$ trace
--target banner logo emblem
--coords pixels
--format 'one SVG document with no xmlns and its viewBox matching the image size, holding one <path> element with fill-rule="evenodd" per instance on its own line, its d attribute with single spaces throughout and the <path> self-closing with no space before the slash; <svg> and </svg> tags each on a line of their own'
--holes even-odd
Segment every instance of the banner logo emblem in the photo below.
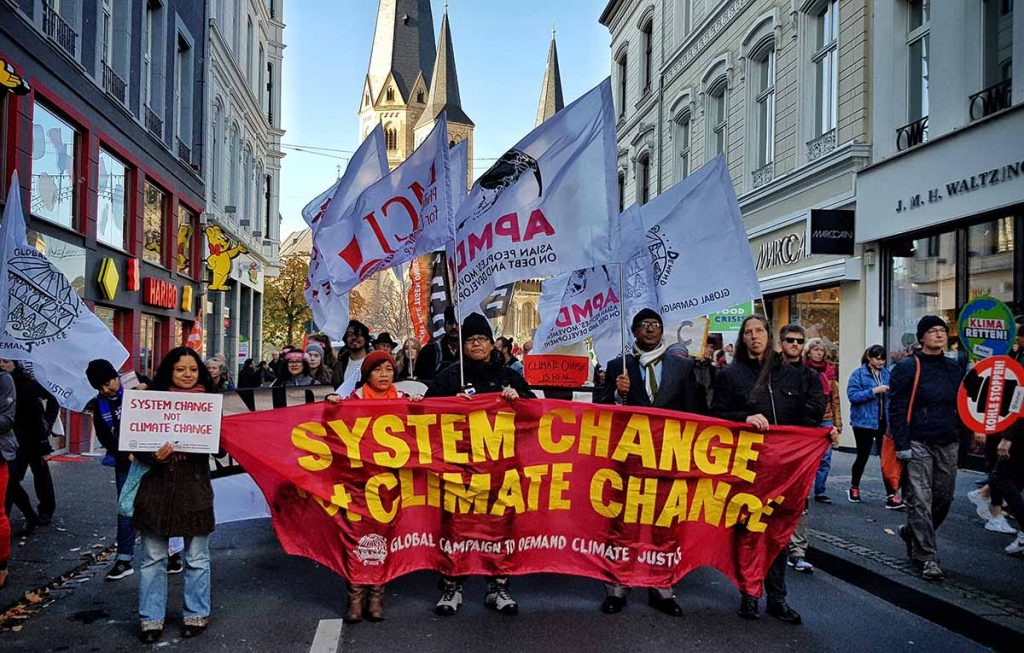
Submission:
<svg viewBox="0 0 1024 653">
<path fill-rule="evenodd" d="M 35 251 L 19 249 L 14 257 L 10 259 L 8 266 L 10 312 L 8 316 L 7 333 L 16 340 L 32 345 L 39 345 L 63 338 L 80 315 L 82 303 L 77 293 L 64 276 Z"/>
<path fill-rule="evenodd" d="M 475 218 L 489 210 L 498 200 L 503 192 L 515 185 L 526 172 L 532 170 L 538 186 L 538 197 L 542 196 L 543 184 L 538 161 L 524 152 L 514 148 L 509 150 L 498 159 L 480 178 L 477 183 L 482 192 L 482 197 L 471 218 Z M 463 226 L 464 222 L 457 227 Z"/>
<path fill-rule="evenodd" d="M 354 552 L 357 558 L 366 566 L 379 566 L 383 564 L 387 556 L 387 542 L 385 538 L 378 534 L 369 534 L 361 537 Z"/>
<path fill-rule="evenodd" d="M 672 246 L 667 234 L 662 230 L 660 225 L 656 225 L 647 232 L 647 246 L 654 264 L 654 276 L 658 285 L 666 285 L 668 281 L 679 254 Z"/>
</svg>

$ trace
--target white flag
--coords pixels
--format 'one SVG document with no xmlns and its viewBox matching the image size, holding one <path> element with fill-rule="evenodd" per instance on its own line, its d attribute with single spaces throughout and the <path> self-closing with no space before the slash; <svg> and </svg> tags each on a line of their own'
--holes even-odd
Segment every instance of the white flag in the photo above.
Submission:
<svg viewBox="0 0 1024 653">
<path fill-rule="evenodd" d="M 642 224 L 658 299 L 656 307 L 666 325 L 726 309 L 744 301 L 761 297 L 760 284 L 756 273 L 740 211 L 724 158 L 719 156 L 696 172 L 638 208 Z M 627 283 L 648 283 L 641 276 L 643 265 L 633 268 L 633 279 L 627 279 Z"/>
<path fill-rule="evenodd" d="M 333 185 L 304 207 L 301 214 L 314 233 L 314 244 L 311 250 L 307 282 L 304 294 L 318 328 L 331 337 L 340 340 L 348 325 L 349 317 L 347 291 L 339 291 L 330 281 L 320 253 L 316 245 L 315 234 L 323 228 L 337 223 L 362 192 L 385 176 L 389 172 L 382 125 L 378 125 L 367 137 L 353 155 L 343 175 Z"/>
<path fill-rule="evenodd" d="M 85 370 L 92 359 L 106 359 L 118 370 L 129 357 L 129 353 L 97 316 L 88 308 L 64 275 L 39 252 L 28 244 L 16 171 L 12 178 L 0 232 L 3 261 L 0 280 L 0 357 L 24 362 L 40 384 L 54 396 L 62 407 L 81 412 L 96 393 L 87 380 Z"/>
<path fill-rule="evenodd" d="M 323 268 L 335 291 L 346 293 L 375 272 L 397 266 L 418 256 L 444 247 L 454 236 L 448 138 L 446 120 L 443 113 L 437 124 L 420 146 L 398 167 L 388 175 L 362 192 L 354 203 L 347 208 L 335 224 L 325 226 L 314 234 L 314 246 L 318 251 Z"/>
<path fill-rule="evenodd" d="M 468 153 L 468 141 L 464 140 L 451 147 L 449 152 L 451 180 L 452 202 L 452 212 L 457 212 L 468 195 L 468 172 L 469 168 Z"/>
<path fill-rule="evenodd" d="M 475 184 L 456 217 L 456 238 L 449 250 L 450 264 L 457 279 L 457 300 L 463 314 L 481 310 L 481 304 L 496 287 L 529 277 L 552 275 L 600 265 L 611 260 L 608 233 L 610 219 L 616 215 L 617 195 L 615 133 L 610 81 L 606 80 L 539 126 L 502 156 Z"/>
</svg>

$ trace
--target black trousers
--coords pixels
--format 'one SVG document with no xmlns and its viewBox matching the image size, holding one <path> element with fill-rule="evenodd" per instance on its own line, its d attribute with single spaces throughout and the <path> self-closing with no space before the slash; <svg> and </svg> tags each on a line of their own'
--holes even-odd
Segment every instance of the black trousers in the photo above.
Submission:
<svg viewBox="0 0 1024 653">
<path fill-rule="evenodd" d="M 1024 498 L 1021 493 L 1024 488 L 1024 441 L 1014 442 L 1011 448 L 1009 460 L 998 460 L 989 478 L 991 497 L 998 497 L 1005 502 L 1007 511 L 1021 524 L 1024 519 Z M 993 436 L 992 440 L 999 440 Z"/>
<path fill-rule="evenodd" d="M 52 477 L 46 461 L 43 456 L 29 453 L 23 454 L 20 450 L 15 460 L 9 462 L 9 474 L 5 510 L 9 516 L 12 504 L 22 512 L 27 521 L 36 521 L 38 516 L 29 496 L 21 484 L 25 477 L 27 470 L 31 468 L 33 475 L 33 483 L 38 502 L 38 512 L 46 517 L 53 514 L 55 510 L 55 494 Z"/>
</svg>

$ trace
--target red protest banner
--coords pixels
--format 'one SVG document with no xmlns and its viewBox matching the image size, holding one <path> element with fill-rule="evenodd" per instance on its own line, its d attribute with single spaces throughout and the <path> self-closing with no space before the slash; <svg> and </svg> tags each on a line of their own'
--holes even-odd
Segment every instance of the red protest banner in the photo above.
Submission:
<svg viewBox="0 0 1024 653">
<path fill-rule="evenodd" d="M 431 262 L 434 254 L 428 254 L 412 260 L 409 265 L 409 275 L 410 285 L 407 292 L 407 300 L 410 318 L 413 328 L 413 335 L 421 344 L 425 344 L 430 340 L 431 332 L 429 320 L 431 273 Z"/>
<path fill-rule="evenodd" d="M 420 402 L 350 401 L 334 406 L 324 402 L 224 417 L 222 444 L 260 485 L 271 509 L 275 531 L 285 551 L 318 561 L 355 583 L 381 583 L 415 570 L 432 569 L 451 575 L 557 572 L 640 586 L 668 586 L 699 566 L 714 566 L 745 591 L 758 596 L 764 573 L 794 531 L 827 441 L 823 429 L 777 427 L 766 433 L 750 432 L 745 425 L 658 409 L 641 409 L 550 400 L 505 401 L 496 395 L 479 395 L 471 399 L 436 399 Z"/>
<path fill-rule="evenodd" d="M 528 384 L 540 386 L 577 387 L 584 385 L 589 378 L 590 359 L 585 356 L 557 355 L 552 354 L 531 354 L 523 358 L 524 376 Z"/>
</svg>

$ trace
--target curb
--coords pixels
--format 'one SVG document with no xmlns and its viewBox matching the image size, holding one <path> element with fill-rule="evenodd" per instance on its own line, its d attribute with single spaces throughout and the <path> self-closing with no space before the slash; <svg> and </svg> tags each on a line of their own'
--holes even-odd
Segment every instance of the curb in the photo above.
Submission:
<svg viewBox="0 0 1024 653">
<path fill-rule="evenodd" d="M 940 584 L 922 580 L 910 563 L 827 533 L 810 529 L 814 544 L 807 552 L 807 559 L 817 567 L 833 576 L 858 587 L 902 608 L 981 644 L 999 651 L 1024 651 L 1024 606 L 994 594 L 974 588 L 951 577 Z"/>
</svg>

